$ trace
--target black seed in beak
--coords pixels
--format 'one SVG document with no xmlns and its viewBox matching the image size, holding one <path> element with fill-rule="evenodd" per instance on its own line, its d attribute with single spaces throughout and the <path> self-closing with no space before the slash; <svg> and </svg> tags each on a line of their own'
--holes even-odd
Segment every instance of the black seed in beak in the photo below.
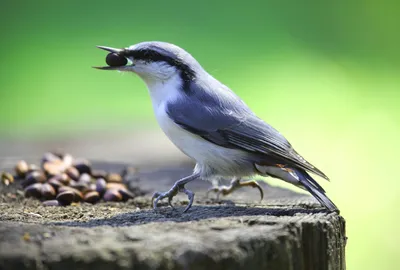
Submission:
<svg viewBox="0 0 400 270">
<path fill-rule="evenodd" d="M 115 53 L 109 53 L 106 58 L 106 63 L 110 66 L 114 67 L 119 66 L 125 66 L 128 62 L 126 58 Z"/>
</svg>

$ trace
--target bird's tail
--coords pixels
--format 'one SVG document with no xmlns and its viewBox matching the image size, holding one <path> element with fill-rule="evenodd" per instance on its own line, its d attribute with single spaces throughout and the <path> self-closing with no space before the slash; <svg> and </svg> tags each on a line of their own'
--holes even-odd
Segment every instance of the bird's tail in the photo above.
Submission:
<svg viewBox="0 0 400 270">
<path fill-rule="evenodd" d="M 332 212 L 339 212 L 339 211 L 336 205 L 325 195 L 325 191 L 309 174 L 305 171 L 301 169 L 297 169 L 296 172 L 297 176 L 299 177 L 299 181 L 302 186 L 309 192 L 323 205 Z"/>
</svg>

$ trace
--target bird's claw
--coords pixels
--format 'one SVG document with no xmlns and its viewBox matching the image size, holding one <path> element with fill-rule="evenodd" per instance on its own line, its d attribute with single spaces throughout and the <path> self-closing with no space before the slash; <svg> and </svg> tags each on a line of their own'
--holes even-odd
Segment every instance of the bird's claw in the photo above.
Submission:
<svg viewBox="0 0 400 270">
<path fill-rule="evenodd" d="M 182 192 L 186 194 L 188 196 L 189 202 L 187 206 L 184 210 L 183 212 L 187 212 L 191 207 L 193 203 L 194 199 L 194 193 L 183 186 L 174 185 L 169 191 L 163 193 L 161 192 L 155 192 L 152 197 L 152 202 L 154 211 L 157 207 L 158 201 L 164 199 L 164 198 L 168 198 L 168 203 L 173 209 L 172 201 L 173 197 L 177 195 L 179 193 L 177 192 Z"/>
<path fill-rule="evenodd" d="M 231 193 L 236 189 L 246 186 L 250 186 L 259 190 L 261 199 L 260 199 L 262 202 L 264 195 L 262 187 L 255 181 L 253 180 L 251 181 L 241 182 L 237 181 L 233 181 L 230 186 L 218 186 L 212 187 L 207 190 L 206 197 L 208 198 L 210 192 L 215 192 L 217 195 L 217 201 L 219 201 L 219 197 L 221 193 L 224 197 L 225 196 Z"/>
<path fill-rule="evenodd" d="M 224 187 L 214 186 L 216 187 L 212 187 L 207 190 L 206 194 L 206 198 L 210 197 L 209 196 L 210 191 L 211 192 L 215 192 L 216 194 L 216 200 L 219 201 L 219 197 L 222 192 L 223 189 L 226 189 L 225 185 Z"/>
<path fill-rule="evenodd" d="M 260 194 L 260 201 L 262 201 L 264 196 L 263 190 L 261 186 L 256 181 L 252 180 L 251 181 L 241 182 L 240 185 L 241 187 L 246 186 L 251 186 L 249 187 L 257 188 L 259 190 Z"/>
<path fill-rule="evenodd" d="M 189 202 L 187 206 L 184 210 L 183 212 L 187 212 L 191 207 L 193 203 L 194 199 L 194 194 L 193 192 L 189 190 L 184 188 L 185 187 L 181 187 L 179 191 L 183 192 L 188 196 Z"/>
<path fill-rule="evenodd" d="M 253 187 L 259 188 L 258 189 L 260 193 L 260 201 L 262 201 L 264 196 L 263 190 L 261 186 L 256 182 L 253 183 L 255 183 Z"/>
</svg>

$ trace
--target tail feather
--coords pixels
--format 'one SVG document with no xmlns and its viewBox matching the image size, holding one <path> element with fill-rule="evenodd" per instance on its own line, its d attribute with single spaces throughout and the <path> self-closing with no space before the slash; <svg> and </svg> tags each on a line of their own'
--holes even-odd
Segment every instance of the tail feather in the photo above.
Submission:
<svg viewBox="0 0 400 270">
<path fill-rule="evenodd" d="M 339 212 L 339 211 L 336 205 L 325 195 L 325 191 L 308 173 L 302 170 L 296 170 L 301 185 L 303 185 L 305 189 L 309 192 L 323 205 L 332 212 Z"/>
<path fill-rule="evenodd" d="M 325 191 L 320 184 L 309 175 L 306 171 L 302 171 L 301 173 L 305 175 L 303 176 L 312 183 L 315 187 L 315 188 L 319 190 L 320 192 L 325 193 Z"/>
</svg>

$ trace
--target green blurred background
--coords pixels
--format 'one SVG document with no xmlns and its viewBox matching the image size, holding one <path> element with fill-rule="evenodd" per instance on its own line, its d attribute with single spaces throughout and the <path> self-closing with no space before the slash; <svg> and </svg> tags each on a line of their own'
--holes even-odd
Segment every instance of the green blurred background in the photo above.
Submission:
<svg viewBox="0 0 400 270">
<path fill-rule="evenodd" d="M 324 171 L 331 179 L 331 183 L 323 182 L 330 196 L 338 205 L 347 221 L 348 244 L 347 249 L 347 264 L 349 269 L 394 269 L 400 265 L 399 228 L 400 181 L 396 168 L 400 147 L 398 141 L 400 134 L 400 28 L 399 4 L 382 1 L 229 1 L 216 3 L 212 1 L 43 1 L 1 1 L 0 7 L 2 36 L 0 46 L 0 135 L 3 140 L 14 138 L 30 139 L 79 134 L 86 130 L 118 129 L 128 125 L 136 125 L 159 132 L 156 125 L 147 91 L 143 82 L 135 76 L 92 69 L 93 65 L 104 65 L 105 52 L 97 49 L 95 45 L 125 47 L 142 41 L 157 40 L 172 42 L 191 52 L 209 72 L 237 92 L 257 114 L 282 132 L 305 157 Z M 273 180 L 267 180 L 273 184 L 285 185 Z"/>
</svg>

